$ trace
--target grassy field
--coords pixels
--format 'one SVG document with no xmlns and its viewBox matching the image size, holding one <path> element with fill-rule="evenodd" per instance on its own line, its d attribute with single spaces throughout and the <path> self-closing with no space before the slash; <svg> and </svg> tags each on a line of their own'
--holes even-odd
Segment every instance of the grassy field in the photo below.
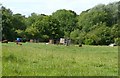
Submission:
<svg viewBox="0 0 120 78">
<path fill-rule="evenodd" d="M 117 76 L 118 74 L 118 47 L 100 46 L 89 46 L 83 45 L 83 47 L 73 46 L 74 45 L 69 46 L 57 45 L 51 45 L 49 44 L 47 45 L 43 43 L 23 43 L 23 45 L 16 45 L 15 43 L 11 43 L 5 44 L 6 43 L 2 44 L 2 57 L 3 55 L 2 62 L 2 66 L 3 64 L 2 71 L 2 75 L 5 76 Z"/>
<path fill-rule="evenodd" d="M 2 46 L 1 48 L 2 44 L 0 42 L 0 78 L 2 77 Z"/>
</svg>

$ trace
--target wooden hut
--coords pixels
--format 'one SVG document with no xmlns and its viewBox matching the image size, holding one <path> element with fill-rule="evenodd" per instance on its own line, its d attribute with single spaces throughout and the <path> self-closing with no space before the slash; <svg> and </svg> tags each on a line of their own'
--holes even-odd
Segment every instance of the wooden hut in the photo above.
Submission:
<svg viewBox="0 0 120 78">
<path fill-rule="evenodd" d="M 54 44 L 54 40 L 52 39 L 50 39 L 49 42 L 49 44 Z"/>
</svg>

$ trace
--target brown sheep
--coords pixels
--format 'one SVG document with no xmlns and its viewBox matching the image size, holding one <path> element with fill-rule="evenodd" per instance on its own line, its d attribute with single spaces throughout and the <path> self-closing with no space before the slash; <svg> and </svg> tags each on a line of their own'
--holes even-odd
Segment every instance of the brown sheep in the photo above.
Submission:
<svg viewBox="0 0 120 78">
<path fill-rule="evenodd" d="M 2 43 L 8 43 L 8 40 L 3 40 Z"/>
</svg>

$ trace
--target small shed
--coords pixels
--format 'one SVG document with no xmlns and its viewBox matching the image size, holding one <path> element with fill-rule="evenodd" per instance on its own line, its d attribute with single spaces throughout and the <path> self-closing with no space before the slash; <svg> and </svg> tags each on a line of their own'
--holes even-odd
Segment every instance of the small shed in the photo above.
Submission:
<svg viewBox="0 0 120 78">
<path fill-rule="evenodd" d="M 30 42 L 33 43 L 33 39 L 30 39 Z"/>
<path fill-rule="evenodd" d="M 68 46 L 70 45 L 71 41 L 70 39 L 62 38 L 60 38 L 60 44 L 62 44 Z"/>
<path fill-rule="evenodd" d="M 64 44 L 65 43 L 65 39 L 64 38 L 60 38 L 60 44 Z"/>
<path fill-rule="evenodd" d="M 49 44 L 54 44 L 54 40 L 52 39 L 50 39 L 49 42 Z"/>
</svg>

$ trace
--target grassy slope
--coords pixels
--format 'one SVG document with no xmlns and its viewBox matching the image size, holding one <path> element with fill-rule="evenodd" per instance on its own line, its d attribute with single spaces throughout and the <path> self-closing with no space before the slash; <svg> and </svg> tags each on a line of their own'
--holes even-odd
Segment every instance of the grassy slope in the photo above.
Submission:
<svg viewBox="0 0 120 78">
<path fill-rule="evenodd" d="M 118 71 L 117 69 L 118 65 L 118 60 L 117 47 L 99 46 L 84 46 L 80 48 L 81 47 L 74 46 L 70 46 L 54 45 L 49 45 L 32 43 L 24 43 L 21 47 L 19 44 L 19 46 L 14 43 L 10 43 L 8 44 L 2 44 L 3 60 L 3 67 L 2 72 L 3 70 L 3 75 L 8 76 L 16 76 L 20 75 L 24 76 L 28 75 L 40 76 L 78 76 L 98 76 L 96 75 L 103 76 L 116 76 Z"/>
</svg>

